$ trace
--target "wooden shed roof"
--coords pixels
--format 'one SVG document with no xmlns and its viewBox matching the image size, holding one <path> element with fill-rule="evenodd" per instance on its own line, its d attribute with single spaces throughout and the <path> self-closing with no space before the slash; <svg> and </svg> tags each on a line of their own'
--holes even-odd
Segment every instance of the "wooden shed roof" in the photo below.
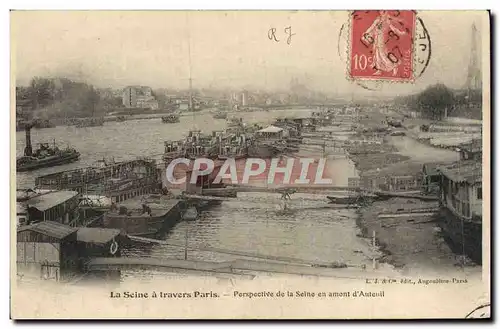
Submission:
<svg viewBox="0 0 500 329">
<path fill-rule="evenodd" d="M 17 230 L 18 233 L 28 231 L 36 232 L 43 235 L 49 236 L 53 238 L 61 240 L 65 238 L 71 234 L 77 231 L 77 229 L 57 222 L 51 221 L 45 221 L 34 224 L 20 227 Z"/>
</svg>

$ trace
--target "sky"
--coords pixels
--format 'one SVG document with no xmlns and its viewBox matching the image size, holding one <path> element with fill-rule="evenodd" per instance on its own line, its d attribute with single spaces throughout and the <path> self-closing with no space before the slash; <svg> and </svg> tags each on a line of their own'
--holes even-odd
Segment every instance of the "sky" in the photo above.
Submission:
<svg viewBox="0 0 500 329">
<path fill-rule="evenodd" d="M 291 78 L 295 77 L 312 89 L 330 93 L 346 93 L 357 94 L 370 93 L 346 79 L 346 62 L 338 55 L 339 32 L 348 19 L 347 11 L 191 11 L 16 11 L 11 13 L 12 66 L 17 84 L 26 84 L 34 76 L 61 76 L 85 81 L 100 87 L 122 88 L 128 85 L 146 85 L 155 88 L 185 89 L 191 74 L 194 88 L 253 88 L 274 90 L 288 88 Z M 381 94 L 405 94 L 420 90 L 431 84 L 440 82 L 457 89 L 464 85 L 471 52 L 471 26 L 475 22 L 481 36 L 488 30 L 487 13 L 478 11 L 425 11 L 418 13 L 432 39 L 432 56 L 426 72 L 413 84 L 387 84 L 375 92 Z M 268 39 L 268 30 L 275 27 L 279 43 Z M 284 30 L 290 26 L 293 34 L 291 43 L 287 44 Z"/>
</svg>

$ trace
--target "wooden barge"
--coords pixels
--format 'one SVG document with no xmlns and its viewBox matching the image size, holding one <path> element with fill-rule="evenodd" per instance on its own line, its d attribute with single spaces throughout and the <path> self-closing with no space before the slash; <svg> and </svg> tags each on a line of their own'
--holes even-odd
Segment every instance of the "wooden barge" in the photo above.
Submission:
<svg viewBox="0 0 500 329">
<path fill-rule="evenodd" d="M 180 200 L 172 199 L 168 200 L 164 200 L 160 203 L 153 204 L 139 198 L 134 198 L 118 205 L 114 205 L 111 210 L 105 213 L 103 219 L 103 226 L 106 228 L 118 229 L 125 234 L 140 236 L 156 236 L 161 235 L 167 232 L 178 222 L 182 219 L 182 215 L 184 203 Z"/>
<path fill-rule="evenodd" d="M 42 190 L 66 190 L 75 191 L 86 196 L 103 196 L 107 198 L 109 203 L 117 203 L 136 196 L 154 193 L 158 193 L 160 189 L 158 182 L 158 171 L 155 160 L 145 158 L 115 163 L 101 167 L 90 167 L 55 173 L 37 177 L 35 181 L 35 188 Z"/>
<path fill-rule="evenodd" d="M 483 196 L 482 187 L 482 162 L 473 161 L 460 161 L 453 165 L 445 166 L 438 168 L 441 175 L 440 190 L 439 198 L 440 204 L 440 219 L 439 223 L 444 233 L 446 238 L 456 253 L 467 255 L 478 264 L 482 264 L 482 200 Z"/>
</svg>

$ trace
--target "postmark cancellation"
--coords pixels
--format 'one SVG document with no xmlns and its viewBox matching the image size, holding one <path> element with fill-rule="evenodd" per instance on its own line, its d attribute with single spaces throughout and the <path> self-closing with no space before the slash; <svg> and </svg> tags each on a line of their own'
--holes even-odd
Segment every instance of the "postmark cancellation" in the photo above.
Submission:
<svg viewBox="0 0 500 329">
<path fill-rule="evenodd" d="M 350 12 L 349 19 L 349 26 L 347 66 L 347 76 L 349 80 L 364 82 L 374 81 L 395 82 L 413 82 L 422 75 L 429 62 L 431 52 L 430 37 L 422 21 L 414 10 L 361 10 Z"/>
</svg>

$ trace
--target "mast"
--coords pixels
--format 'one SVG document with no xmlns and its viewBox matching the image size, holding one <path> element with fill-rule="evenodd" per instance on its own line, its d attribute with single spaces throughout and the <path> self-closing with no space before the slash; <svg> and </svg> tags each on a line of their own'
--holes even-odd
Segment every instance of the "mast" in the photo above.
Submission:
<svg viewBox="0 0 500 329">
<path fill-rule="evenodd" d="M 32 149 L 31 138 L 31 123 L 26 122 L 25 125 L 25 133 L 26 143 L 24 151 L 24 155 L 27 156 L 31 156 L 33 151 Z"/>
<path fill-rule="evenodd" d="M 189 76 L 189 101 L 188 110 L 193 112 L 193 120 L 194 118 L 193 104 L 192 85 L 192 66 L 191 59 L 190 32 L 189 17 L 187 12 L 186 17 L 187 32 L 188 46 L 188 56 Z"/>
</svg>

